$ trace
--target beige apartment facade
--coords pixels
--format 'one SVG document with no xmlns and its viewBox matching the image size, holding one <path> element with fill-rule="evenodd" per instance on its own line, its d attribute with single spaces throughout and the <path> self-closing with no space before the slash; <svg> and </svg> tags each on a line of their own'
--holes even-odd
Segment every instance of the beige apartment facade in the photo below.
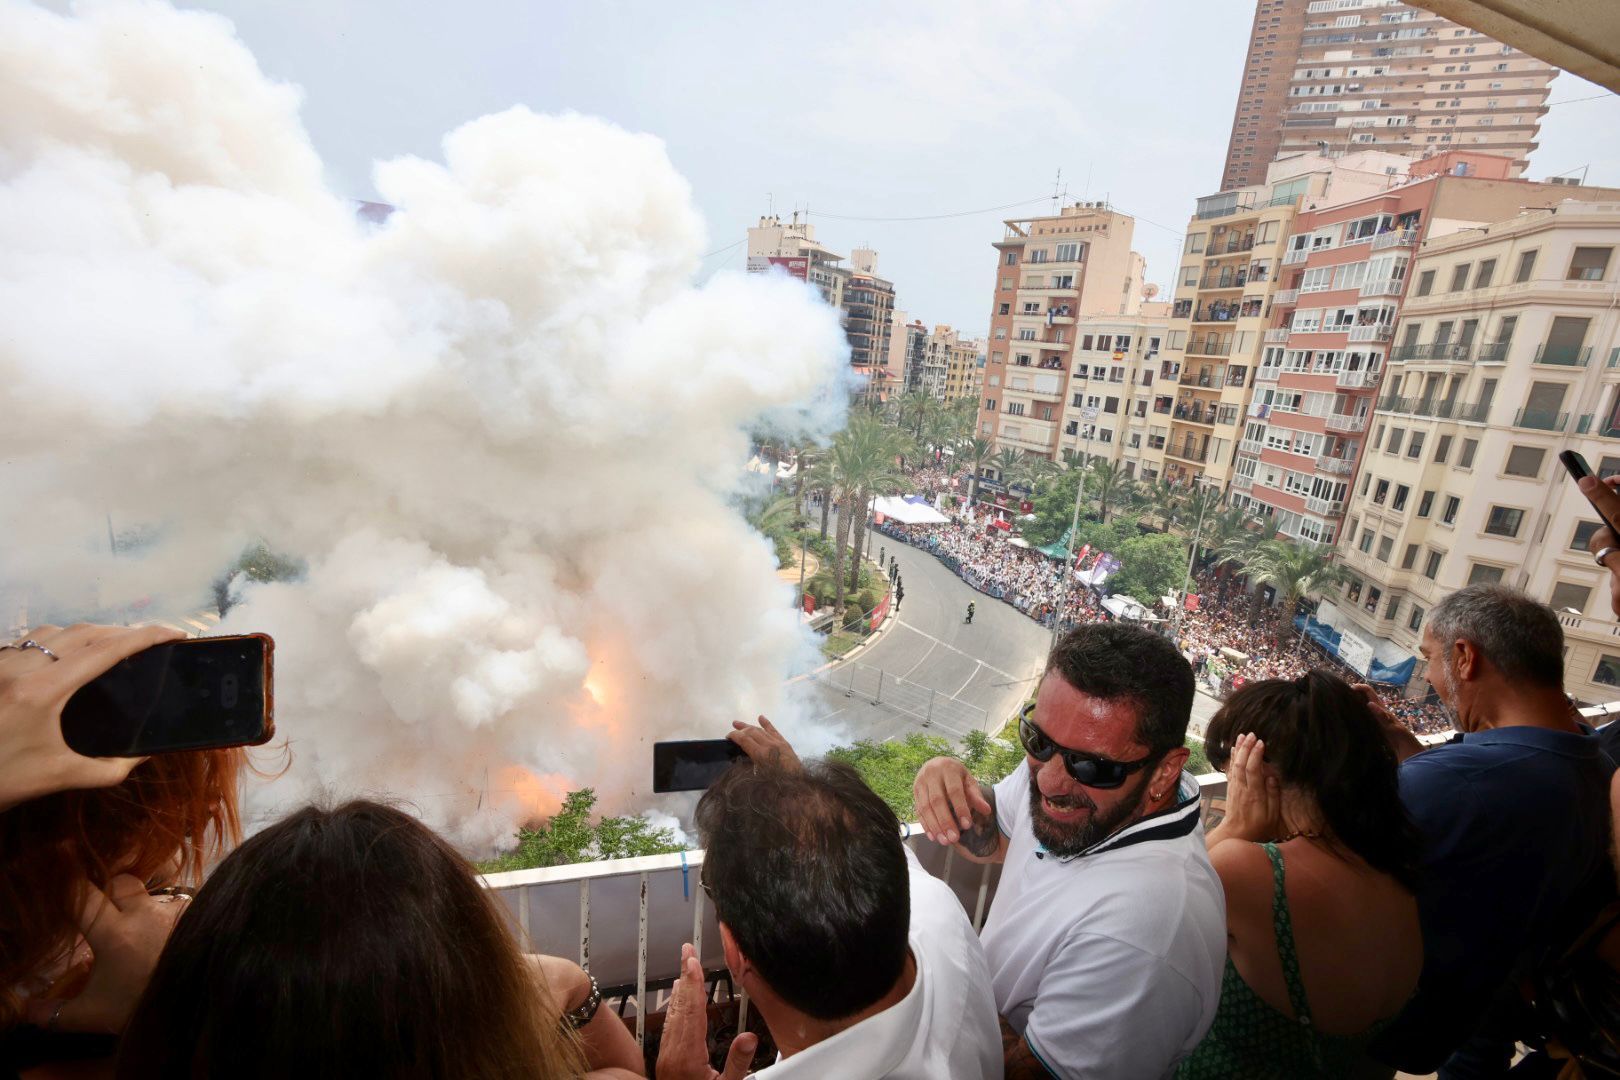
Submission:
<svg viewBox="0 0 1620 1080">
<path fill-rule="evenodd" d="M 964 399 L 978 400 L 983 384 L 986 355 L 984 338 L 962 337 L 957 331 L 951 331 L 954 340 L 947 350 L 948 354 L 944 400 L 948 403 Z"/>
<path fill-rule="evenodd" d="M 1412 263 L 1413 285 L 1405 301 L 1340 542 L 1341 558 L 1356 577 L 1326 608 L 1326 617 L 1362 640 L 1386 663 L 1417 656 L 1424 618 L 1438 600 L 1470 582 L 1498 582 L 1518 588 L 1553 607 L 1565 629 L 1567 689 L 1583 702 L 1613 701 L 1620 683 L 1620 626 L 1610 610 L 1606 574 L 1585 550 L 1597 520 L 1556 459 L 1561 449 L 1579 450 L 1600 474 L 1620 473 L 1620 200 L 1564 203 L 1430 241 Z"/>
<path fill-rule="evenodd" d="M 1223 188 L 1256 184 L 1274 157 L 1321 148 L 1331 154 L 1372 148 L 1424 158 L 1453 148 L 1508 156 L 1516 176 L 1527 166 L 1557 69 L 1527 54 L 1414 5 L 1378 0 L 1258 0 L 1223 176 Z"/>
<path fill-rule="evenodd" d="M 994 243 L 997 259 L 978 433 L 996 444 L 1056 460 L 1061 451 L 1065 404 L 1070 398 L 1079 320 L 1086 315 L 1132 316 L 1139 311 L 1145 271 L 1144 257 L 1131 249 L 1135 220 L 1101 203 L 1077 203 L 1049 216 L 1005 221 L 1004 238 Z"/>
</svg>

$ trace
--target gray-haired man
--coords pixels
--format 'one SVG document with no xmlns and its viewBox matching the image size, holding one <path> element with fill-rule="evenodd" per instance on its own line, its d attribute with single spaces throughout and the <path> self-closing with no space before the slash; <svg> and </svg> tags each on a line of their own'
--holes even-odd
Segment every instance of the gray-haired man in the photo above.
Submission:
<svg viewBox="0 0 1620 1080">
<path fill-rule="evenodd" d="M 1386 716 L 1402 761 L 1401 795 L 1424 839 L 1418 897 L 1425 961 L 1418 994 L 1374 1047 L 1376 1055 L 1410 1073 L 1439 1070 L 1444 1080 L 1505 1075 L 1518 1036 L 1516 976 L 1569 943 L 1615 893 L 1606 855 L 1609 764 L 1594 736 L 1579 724 L 1563 691 L 1562 629 L 1550 609 L 1511 589 L 1479 585 L 1461 589 L 1434 607 L 1424 628 L 1421 650 L 1428 663 L 1427 677 L 1462 734 L 1449 744 L 1426 751 Z"/>
</svg>

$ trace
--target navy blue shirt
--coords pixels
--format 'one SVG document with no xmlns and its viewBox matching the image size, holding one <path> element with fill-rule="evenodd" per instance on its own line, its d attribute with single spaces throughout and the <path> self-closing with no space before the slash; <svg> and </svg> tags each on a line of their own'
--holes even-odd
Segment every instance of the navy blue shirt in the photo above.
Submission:
<svg viewBox="0 0 1620 1080">
<path fill-rule="evenodd" d="M 1411 1072 L 1431 1072 L 1473 1031 L 1509 980 L 1533 959 L 1574 939 L 1614 894 L 1613 873 L 1608 864 L 1608 779 L 1613 767 L 1594 736 L 1517 726 L 1467 734 L 1407 759 L 1400 769 L 1400 793 L 1423 841 L 1417 892 L 1425 960 L 1418 993 L 1375 1047 L 1382 1058 Z"/>
</svg>

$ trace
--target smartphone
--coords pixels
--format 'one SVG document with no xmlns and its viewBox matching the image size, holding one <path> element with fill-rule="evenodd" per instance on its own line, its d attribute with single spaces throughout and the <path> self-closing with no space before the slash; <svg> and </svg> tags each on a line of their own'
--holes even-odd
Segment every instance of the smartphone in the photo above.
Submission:
<svg viewBox="0 0 1620 1080">
<path fill-rule="evenodd" d="M 75 692 L 62 709 L 61 726 L 65 743 L 78 754 L 96 757 L 133 757 L 171 752 L 264 744 L 273 736 L 272 639 L 263 633 L 246 635 L 182 640 L 154 646 L 126 659 Z"/>
<path fill-rule="evenodd" d="M 653 747 L 653 792 L 658 793 L 680 791 L 705 790 L 737 760 L 746 755 L 737 744 L 727 739 L 656 742 Z"/>
<path fill-rule="evenodd" d="M 1578 481 L 1585 477 L 1595 475 L 1583 455 L 1573 450 L 1563 450 L 1557 456 L 1573 480 Z M 1589 497 L 1589 503 L 1597 514 L 1599 519 L 1620 536 L 1620 527 L 1610 521 Z"/>
</svg>

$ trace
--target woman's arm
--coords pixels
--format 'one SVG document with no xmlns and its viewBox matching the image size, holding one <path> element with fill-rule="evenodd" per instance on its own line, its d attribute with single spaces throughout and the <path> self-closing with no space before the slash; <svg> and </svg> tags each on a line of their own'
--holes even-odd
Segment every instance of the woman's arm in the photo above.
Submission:
<svg viewBox="0 0 1620 1080">
<path fill-rule="evenodd" d="M 587 1058 L 588 1078 L 603 1080 L 645 1076 L 643 1055 L 640 1048 L 624 1023 L 610 1008 L 598 1008 L 592 1019 L 577 1030 Z M 591 994 L 590 977 L 577 963 L 550 955 L 534 955 L 529 958 L 540 971 L 559 1015 L 579 1008 Z"/>
</svg>

